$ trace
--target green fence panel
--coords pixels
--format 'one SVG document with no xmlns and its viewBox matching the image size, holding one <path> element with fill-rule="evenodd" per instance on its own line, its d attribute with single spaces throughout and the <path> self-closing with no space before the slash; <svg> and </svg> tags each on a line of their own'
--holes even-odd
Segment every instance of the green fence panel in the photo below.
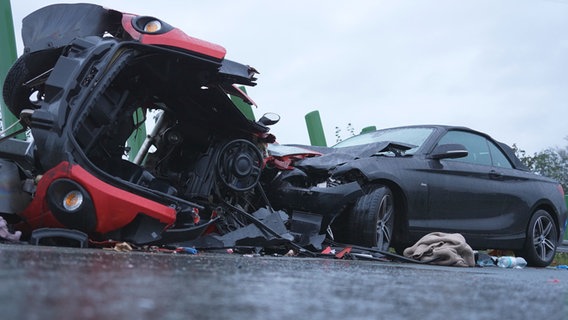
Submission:
<svg viewBox="0 0 568 320">
<path fill-rule="evenodd" d="M 376 126 L 367 126 L 362 129 L 360 133 L 362 134 L 365 133 L 374 131 L 378 130 L 376 128 Z"/>
</svg>

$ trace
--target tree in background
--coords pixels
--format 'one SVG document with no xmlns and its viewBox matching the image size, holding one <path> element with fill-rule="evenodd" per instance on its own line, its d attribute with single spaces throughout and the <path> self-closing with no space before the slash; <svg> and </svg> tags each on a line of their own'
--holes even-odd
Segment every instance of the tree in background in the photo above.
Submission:
<svg viewBox="0 0 568 320">
<path fill-rule="evenodd" d="M 562 184 L 564 190 L 568 192 L 568 145 L 563 148 L 555 147 L 548 148 L 542 151 L 533 154 L 532 156 L 527 154 L 524 150 L 519 149 L 514 143 L 513 148 L 517 156 L 525 165 L 538 174 L 552 178 L 556 180 Z"/>
<path fill-rule="evenodd" d="M 341 132 L 342 132 L 341 128 L 337 126 L 335 127 L 335 131 L 336 143 L 337 143 L 341 142 L 343 139 Z M 348 138 L 355 135 L 354 130 L 355 130 L 351 123 L 348 123 L 346 127 L 346 128 L 348 135 L 347 139 Z"/>
</svg>

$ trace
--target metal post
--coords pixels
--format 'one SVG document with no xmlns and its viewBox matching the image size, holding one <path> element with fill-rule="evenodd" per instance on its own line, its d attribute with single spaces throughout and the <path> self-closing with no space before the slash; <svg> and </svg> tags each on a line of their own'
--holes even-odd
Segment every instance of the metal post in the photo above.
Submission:
<svg viewBox="0 0 568 320">
<path fill-rule="evenodd" d="M 248 119 L 252 121 L 255 121 L 255 117 L 251 105 L 250 105 L 242 100 L 241 98 L 236 96 L 230 95 L 230 97 L 232 101 L 237 107 L 246 117 Z M 244 86 L 240 86 L 239 89 L 246 93 L 246 90 Z"/>
<path fill-rule="evenodd" d="M 361 134 L 369 132 L 376 131 L 376 126 L 368 126 L 364 128 L 363 128 L 360 133 Z"/>
<path fill-rule="evenodd" d="M 327 145 L 320 116 L 319 111 L 315 110 L 305 115 L 305 119 L 307 127 L 311 145 L 316 146 L 327 146 Z"/>
<path fill-rule="evenodd" d="M 10 68 L 16 59 L 17 55 L 11 7 L 10 0 L 0 0 L 0 62 L 0 88 L 3 88 L 6 76 Z M 19 119 L 9 111 L 4 102 L 2 97 L 0 106 L 0 110 L 2 117 L 2 128 L 6 128 L 15 123 Z M 7 135 L 22 128 L 18 125 L 13 128 Z M 20 134 L 16 137 L 20 139 L 26 139 L 25 134 Z"/>
<path fill-rule="evenodd" d="M 564 244 L 568 245 L 568 232 L 565 232 L 564 239 Z M 568 195 L 565 196 L 565 201 L 568 208 Z"/>
<path fill-rule="evenodd" d="M 144 140 L 142 144 L 139 148 L 133 161 L 136 164 L 141 165 L 145 159 L 147 153 L 154 142 L 161 128 L 165 118 L 162 110 L 156 116 L 157 120 L 150 134 L 144 137 Z"/>
<path fill-rule="evenodd" d="M 130 148 L 128 156 L 130 161 L 134 161 L 147 136 L 146 125 L 147 118 L 131 135 L 127 140 L 127 144 Z M 146 109 L 138 108 L 135 112 L 133 116 L 133 121 L 138 125 L 142 119 L 146 119 L 145 110 Z"/>
</svg>

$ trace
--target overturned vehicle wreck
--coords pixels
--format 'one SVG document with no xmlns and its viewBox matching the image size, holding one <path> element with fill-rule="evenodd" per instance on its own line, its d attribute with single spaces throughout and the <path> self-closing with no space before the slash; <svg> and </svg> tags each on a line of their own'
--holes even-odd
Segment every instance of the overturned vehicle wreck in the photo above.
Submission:
<svg viewBox="0 0 568 320">
<path fill-rule="evenodd" d="M 86 234 L 91 242 L 125 241 L 140 245 L 182 244 L 199 248 L 290 246 L 294 248 L 321 248 L 329 226 L 344 207 L 361 195 L 362 190 L 355 184 L 317 190 L 313 188 L 299 191 L 310 203 L 275 210 L 269 202 L 276 196 L 265 194 L 274 178 L 274 168 L 266 175 L 266 145 L 275 141 L 267 128 L 278 120 L 267 115 L 256 121 L 247 119 L 230 98 L 237 97 L 249 104 L 255 104 L 238 85 L 254 86 L 256 70 L 252 67 L 225 59 L 225 48 L 191 37 L 163 21 L 153 17 L 132 15 L 89 4 L 58 4 L 39 9 L 24 19 L 22 33 L 25 51 L 9 71 L 3 90 L 3 97 L 10 111 L 18 116 L 32 138 L 24 141 L 5 136 L 0 143 L 0 179 L 7 193 L 0 204 L 0 214 L 14 230 L 22 231 L 24 239 L 46 236 L 61 241 L 74 240 L 72 230 Z M 131 147 L 129 137 L 145 133 L 146 126 L 150 132 L 139 148 Z"/>
</svg>

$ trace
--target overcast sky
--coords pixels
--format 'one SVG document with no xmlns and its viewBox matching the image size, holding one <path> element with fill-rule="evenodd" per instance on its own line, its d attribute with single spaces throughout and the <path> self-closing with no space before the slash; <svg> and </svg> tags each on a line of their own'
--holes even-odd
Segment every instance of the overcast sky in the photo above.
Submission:
<svg viewBox="0 0 568 320">
<path fill-rule="evenodd" d="M 347 127 L 350 122 L 356 132 L 367 126 L 374 125 L 378 128 L 417 124 L 442 124 L 461 125 L 485 132 L 503 142 L 516 145 L 531 153 L 550 147 L 568 146 L 568 37 L 568 0 L 433 0 L 303 1 L 297 0 L 279 1 L 243 0 L 239 1 L 139 0 L 102 0 L 90 2 L 121 11 L 158 17 L 188 34 L 226 47 L 228 59 L 253 66 L 260 72 L 256 87 L 246 89 L 259 106 L 254 111 L 258 118 L 265 112 L 277 112 L 283 119 L 271 129 L 280 143 L 309 143 L 304 115 L 316 109 L 320 112 L 328 145 L 336 143 L 335 127 L 341 128 L 343 138 L 348 136 Z M 19 56 L 23 50 L 20 37 L 21 21 L 27 14 L 48 4 L 79 1 L 11 0 Z"/>
</svg>

